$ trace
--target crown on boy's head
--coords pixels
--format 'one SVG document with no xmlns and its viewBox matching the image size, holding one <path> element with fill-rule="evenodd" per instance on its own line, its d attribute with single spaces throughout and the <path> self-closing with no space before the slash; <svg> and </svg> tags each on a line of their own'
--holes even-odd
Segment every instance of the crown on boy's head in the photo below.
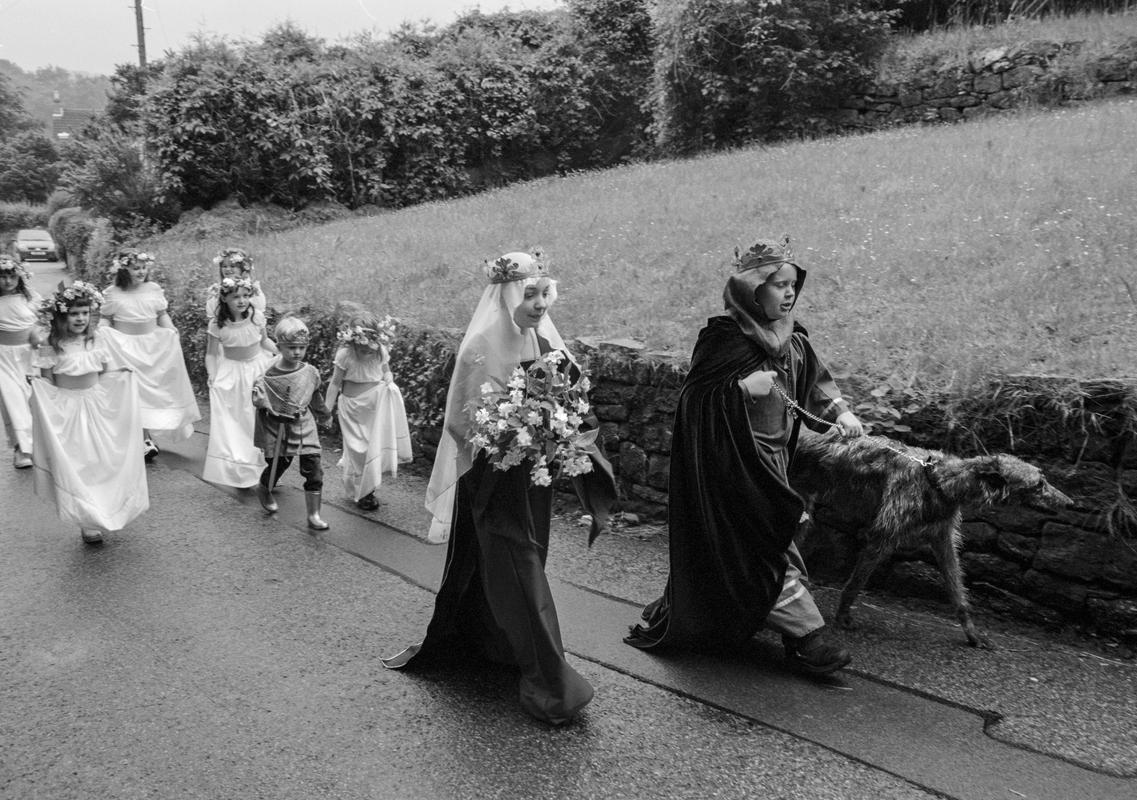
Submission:
<svg viewBox="0 0 1137 800">
<path fill-rule="evenodd" d="M 299 317 L 285 316 L 278 321 L 274 329 L 274 338 L 278 344 L 307 344 L 311 341 L 308 326 Z"/>
<path fill-rule="evenodd" d="M 770 265 L 793 263 L 793 254 L 790 244 L 790 239 L 788 235 L 784 235 L 780 241 L 770 240 L 759 240 L 744 253 L 736 246 L 733 264 L 736 271 L 744 271 Z"/>
<path fill-rule="evenodd" d="M 10 272 L 14 273 L 19 277 L 27 281 L 31 280 L 32 274 L 20 261 L 8 254 L 0 254 L 0 273 Z"/>
<path fill-rule="evenodd" d="M 544 277 L 549 274 L 546 266 L 542 259 L 544 253 L 539 249 L 534 249 L 533 253 L 515 252 L 508 253 L 500 257 L 493 262 L 485 261 L 483 270 L 491 284 L 503 283 L 535 277 Z"/>
</svg>

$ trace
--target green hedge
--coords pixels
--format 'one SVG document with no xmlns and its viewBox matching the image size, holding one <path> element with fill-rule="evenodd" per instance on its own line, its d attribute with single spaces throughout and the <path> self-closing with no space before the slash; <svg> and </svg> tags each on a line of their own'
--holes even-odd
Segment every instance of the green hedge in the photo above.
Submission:
<svg viewBox="0 0 1137 800">
<path fill-rule="evenodd" d="M 23 228 L 44 228 L 48 222 L 48 210 L 46 205 L 17 202 L 0 202 L 0 231 L 5 232 L 9 231 L 13 232 Z"/>
</svg>

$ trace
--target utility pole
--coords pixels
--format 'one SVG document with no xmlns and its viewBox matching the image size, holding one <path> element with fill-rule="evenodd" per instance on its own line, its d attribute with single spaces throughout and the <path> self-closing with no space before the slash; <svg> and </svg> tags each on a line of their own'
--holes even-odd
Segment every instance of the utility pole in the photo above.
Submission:
<svg viewBox="0 0 1137 800">
<path fill-rule="evenodd" d="M 145 72 L 147 65 L 147 60 L 145 42 L 145 32 L 143 15 L 142 0 L 135 0 L 134 4 L 138 44 L 137 44 L 140 68 Z"/>
</svg>

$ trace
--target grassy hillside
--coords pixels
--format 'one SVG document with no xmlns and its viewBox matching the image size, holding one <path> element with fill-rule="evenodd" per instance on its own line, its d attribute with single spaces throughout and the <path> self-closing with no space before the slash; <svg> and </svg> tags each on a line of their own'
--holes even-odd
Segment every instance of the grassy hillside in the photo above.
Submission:
<svg viewBox="0 0 1137 800">
<path fill-rule="evenodd" d="M 565 336 L 634 337 L 654 349 L 687 353 L 705 317 L 718 313 L 733 248 L 759 236 L 790 234 L 810 278 L 798 311 L 822 353 L 856 374 L 961 389 L 986 376 L 1026 371 L 1092 377 L 1137 374 L 1137 192 L 1137 158 L 1131 135 L 1137 128 L 1137 102 L 1129 100 L 951 126 L 925 127 L 735 152 L 533 182 L 478 196 L 241 241 L 162 242 L 155 247 L 174 282 L 210 281 L 209 258 L 220 245 L 245 245 L 258 260 L 258 273 L 272 302 L 321 303 L 352 298 L 417 324 L 463 327 L 481 290 L 480 263 L 508 250 L 541 246 L 548 254 L 562 291 L 554 316 Z"/>
</svg>

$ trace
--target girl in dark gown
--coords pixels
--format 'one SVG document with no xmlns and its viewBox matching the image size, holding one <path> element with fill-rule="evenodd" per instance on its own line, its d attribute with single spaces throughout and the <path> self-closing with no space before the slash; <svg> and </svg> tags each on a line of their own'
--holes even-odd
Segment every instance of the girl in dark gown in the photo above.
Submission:
<svg viewBox="0 0 1137 800">
<path fill-rule="evenodd" d="M 537 259 L 525 253 L 509 253 L 486 267 L 490 279 L 461 343 L 449 389 L 444 427 L 425 501 L 433 516 L 428 540 L 448 543 L 446 566 L 425 640 L 382 662 L 392 670 L 445 661 L 460 663 L 476 657 L 516 666 L 520 672 L 520 700 L 523 708 L 536 718 L 557 726 L 567 722 L 592 699 L 593 687 L 566 662 L 555 606 L 544 570 L 552 510 L 552 487 L 531 485 L 529 462 L 504 471 L 493 468 L 483 453 L 472 459 L 467 437 L 471 424 L 467 405 L 481 396 L 481 386 L 493 379 L 506 383 L 512 370 L 554 349 L 569 353 L 546 311 L 556 298 L 556 286 Z M 592 448 L 593 471 L 573 480 L 586 510 L 593 514 L 593 537 L 603 525 L 616 492 L 610 466 L 597 449 Z M 571 356 L 562 363 L 575 371 Z"/>
</svg>

